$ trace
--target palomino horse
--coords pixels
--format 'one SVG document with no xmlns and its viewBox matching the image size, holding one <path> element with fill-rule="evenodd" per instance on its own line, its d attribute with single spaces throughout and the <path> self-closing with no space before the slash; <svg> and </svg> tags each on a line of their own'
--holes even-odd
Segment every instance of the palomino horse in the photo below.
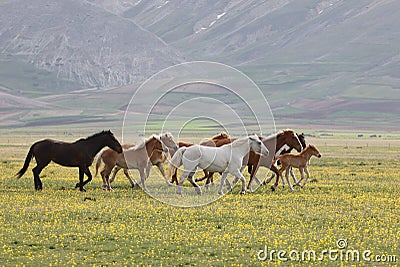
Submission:
<svg viewBox="0 0 400 267">
<path fill-rule="evenodd" d="M 122 153 L 122 147 L 111 131 L 103 131 L 89 137 L 70 143 L 48 139 L 36 142 L 30 148 L 25 160 L 24 166 L 22 168 L 15 176 L 19 179 L 26 171 L 32 158 L 34 156 L 37 164 L 32 170 L 34 177 L 35 190 L 42 190 L 42 183 L 39 176 L 42 170 L 52 161 L 63 166 L 79 168 L 79 183 L 75 184 L 77 189 L 79 187 L 80 191 L 85 191 L 84 186 L 93 179 L 89 169 L 95 156 L 103 147 L 107 146 L 119 153 Z M 83 181 L 85 173 L 89 179 Z"/>
<path fill-rule="evenodd" d="M 200 145 L 207 146 L 215 147 L 219 147 L 223 145 L 231 143 L 233 141 L 227 133 L 223 132 L 220 133 L 212 137 L 208 140 L 201 142 Z M 195 180 L 196 182 L 201 181 L 205 179 L 207 179 L 206 184 L 208 184 L 212 181 L 213 175 L 213 173 L 209 173 L 208 171 L 204 170 L 204 177 Z M 189 147 L 195 144 L 192 143 L 184 142 L 179 142 L 178 145 L 180 147 Z M 172 176 L 171 184 L 175 182 L 178 185 L 177 173 L 175 172 Z"/>
<path fill-rule="evenodd" d="M 273 135 L 266 137 L 262 137 L 262 140 L 265 146 L 271 151 L 277 151 L 281 149 L 285 145 L 289 146 L 289 148 L 295 148 L 299 153 L 302 149 L 302 145 L 296 133 L 292 130 L 284 130 Z M 272 154 L 267 157 L 261 157 L 253 152 L 249 152 L 249 159 L 247 165 L 250 166 L 251 171 L 250 178 L 247 188 L 251 191 L 251 185 L 253 178 L 258 180 L 255 176 L 257 172 L 259 167 L 262 166 L 269 168 L 278 175 L 275 182 L 275 184 L 271 187 L 273 191 L 278 186 L 279 180 L 279 174 L 278 170 L 276 166 L 272 164 L 274 159 L 274 154 Z"/>
<path fill-rule="evenodd" d="M 308 177 L 309 178 L 310 174 L 307 167 L 308 167 L 309 161 L 312 156 L 321 157 L 321 155 L 317 148 L 314 145 L 310 144 L 298 155 L 289 154 L 285 154 L 278 156 L 282 166 L 279 170 L 279 174 L 282 175 L 283 171 L 286 170 L 286 180 L 290 189 L 293 190 L 289 180 L 289 171 L 290 167 L 294 167 L 298 168 L 301 174 L 301 179 L 294 185 L 299 185 L 303 188 L 307 182 Z M 304 178 L 304 171 L 306 172 L 307 176 L 305 180 L 303 185 L 300 185 L 300 183 Z"/>
<path fill-rule="evenodd" d="M 163 165 L 167 158 L 166 154 L 159 150 L 154 150 L 150 157 L 151 164 L 157 166 L 165 180 L 166 178 L 167 180 Z M 173 137 L 171 133 L 165 133 L 160 135 L 160 139 L 163 145 L 169 149 L 169 152 L 178 150 L 178 146 L 175 142 Z M 104 155 L 105 151 L 98 157 L 96 164 L 96 172 L 95 176 L 97 176 L 97 171 L 101 163 L 101 155 L 103 155 L 106 157 L 117 157 L 121 158 L 117 161 L 124 161 L 124 154 L 118 154 L 112 151 L 113 150 L 108 150 L 106 153 L 109 155 Z M 116 175 L 119 170 L 123 168 L 117 164 L 114 169 L 111 178 L 109 179 L 110 185 L 115 179 Z M 136 184 L 130 176 L 127 168 L 124 168 L 124 173 L 126 177 L 129 181 L 133 188 Z M 128 145 L 122 145 L 123 149 L 128 149 L 134 146 L 130 144 Z M 103 184 L 102 188 L 107 188 L 107 184 Z M 170 184 L 168 181 L 167 183 L 169 186 Z"/>
<path fill-rule="evenodd" d="M 199 145 L 194 145 L 190 147 L 183 147 L 178 150 L 171 159 L 170 168 L 170 174 L 172 174 L 177 168 L 183 164 L 184 170 L 182 175 L 179 181 L 179 185 L 176 190 L 177 195 L 182 193 L 182 185 L 185 179 L 188 179 L 190 183 L 194 186 L 198 194 L 202 193 L 201 189 L 197 183 L 192 179 L 197 167 L 210 172 L 221 172 L 222 174 L 221 183 L 217 194 L 222 194 L 222 187 L 226 180 L 227 174 L 230 173 L 242 182 L 241 194 L 245 194 L 245 179 L 241 172 L 243 168 L 243 158 L 251 151 L 267 156 L 269 151 L 259 139 L 257 135 L 252 135 L 250 136 L 238 139 L 229 144 L 222 145 L 221 147 L 211 147 Z"/>
<path fill-rule="evenodd" d="M 114 167 L 116 165 L 124 169 L 125 174 L 133 186 L 135 184 L 128 174 L 128 169 L 138 169 L 140 176 L 140 182 L 144 190 L 147 190 L 144 183 L 148 176 L 150 171 L 151 163 L 151 158 L 154 153 L 161 152 L 167 153 L 168 149 L 164 147 L 159 137 L 152 134 L 152 136 L 138 144 L 123 151 L 123 155 L 115 155 L 112 151 L 106 150 L 100 155 L 97 161 L 96 166 L 96 176 L 102 160 L 105 165 L 101 173 L 103 181 L 103 189 L 111 190 L 109 175 Z"/>
</svg>

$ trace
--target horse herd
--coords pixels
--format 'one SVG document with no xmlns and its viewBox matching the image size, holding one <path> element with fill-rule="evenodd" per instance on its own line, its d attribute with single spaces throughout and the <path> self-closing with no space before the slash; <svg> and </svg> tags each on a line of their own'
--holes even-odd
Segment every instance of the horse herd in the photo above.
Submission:
<svg viewBox="0 0 400 267">
<path fill-rule="evenodd" d="M 261 181 L 255 176 L 260 166 L 266 167 L 272 170 L 274 174 L 262 183 L 267 184 L 276 176 L 275 183 L 270 187 L 275 190 L 284 171 L 287 184 L 292 191 L 293 189 L 289 179 L 290 173 L 296 186 L 304 187 L 310 175 L 307 167 L 312 156 L 321 157 L 320 151 L 312 144 L 306 145 L 304 134 L 298 134 L 292 130 L 284 130 L 266 137 L 262 136 L 252 135 L 240 138 L 233 138 L 223 132 L 199 144 L 180 142 L 176 143 L 171 133 L 164 133 L 160 135 L 152 135 L 136 145 L 131 144 L 121 145 L 111 131 L 103 131 L 71 143 L 49 139 L 38 141 L 31 146 L 21 169 L 14 177 L 20 178 L 27 170 L 33 157 L 36 161 L 36 165 L 32 170 L 34 178 L 35 190 L 42 190 L 42 183 L 39 176 L 42 170 L 52 161 L 60 165 L 79 168 L 79 181 L 75 187 L 85 192 L 84 186 L 93 179 L 89 169 L 97 153 L 96 167 L 96 177 L 103 162 L 105 167 L 100 171 L 103 182 L 102 189 L 111 190 L 111 184 L 121 168 L 133 187 L 137 184 L 129 175 L 128 169 L 138 169 L 140 176 L 139 182 L 143 190 L 147 190 L 145 182 L 149 175 L 152 164 L 157 166 L 167 185 L 177 184 L 176 193 L 181 195 L 183 182 L 187 180 L 192 184 L 198 194 L 202 194 L 202 188 L 196 183 L 206 179 L 205 186 L 212 184 L 214 173 L 218 172 L 222 175 L 217 194 L 222 194 L 222 188 L 225 184 L 229 190 L 233 188 L 226 176 L 230 173 L 235 177 L 233 184 L 241 180 L 241 194 L 251 190 L 251 185 L 254 180 L 260 185 Z M 242 172 L 247 165 L 250 176 L 247 186 Z M 198 168 L 203 170 L 204 174 L 202 178 L 194 179 L 194 174 Z M 291 167 L 299 168 L 301 178 L 298 182 Z M 163 166 L 169 157 L 169 170 L 168 177 Z M 183 165 L 183 172 L 178 181 L 177 174 L 177 168 Z M 298 150 L 298 154 L 291 154 L 292 149 Z M 304 171 L 306 175 L 305 182 L 300 183 L 304 178 Z M 278 170 L 277 164 L 282 165 Z M 285 184 L 284 179 L 282 179 L 283 187 Z M 109 149 L 102 150 L 105 146 Z M 83 180 L 86 173 L 87 179 Z"/>
</svg>

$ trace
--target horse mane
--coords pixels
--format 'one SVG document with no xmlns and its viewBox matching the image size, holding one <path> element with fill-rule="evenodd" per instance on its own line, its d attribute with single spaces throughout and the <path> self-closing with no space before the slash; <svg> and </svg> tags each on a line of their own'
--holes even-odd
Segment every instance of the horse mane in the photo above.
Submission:
<svg viewBox="0 0 400 267">
<path fill-rule="evenodd" d="M 171 132 L 166 132 L 162 134 L 161 133 L 160 138 L 163 136 L 167 137 L 172 139 L 173 137 L 173 136 Z"/>
<path fill-rule="evenodd" d="M 297 136 L 294 130 L 290 129 L 287 129 L 280 131 L 274 134 L 272 134 L 266 137 L 262 137 L 262 140 L 263 142 L 271 139 L 276 138 L 276 139 L 281 136 L 288 133 L 292 133 L 293 135 Z"/>
<path fill-rule="evenodd" d="M 154 138 L 158 140 L 160 140 L 159 136 L 154 134 L 152 135 L 148 138 L 141 141 L 136 145 L 132 147 L 127 149 L 128 150 L 134 150 L 134 151 L 144 148 L 146 144 Z"/>
<path fill-rule="evenodd" d="M 218 133 L 220 134 L 215 135 L 209 139 L 212 139 L 210 140 L 221 139 L 226 139 L 230 138 L 230 137 L 227 133 L 223 131 L 224 132 Z"/>
<path fill-rule="evenodd" d="M 308 150 L 312 149 L 317 150 L 316 146 L 312 144 L 308 144 L 299 154 L 300 155 L 304 155 Z"/>
<path fill-rule="evenodd" d="M 100 136 L 105 134 L 109 134 L 113 135 L 111 131 L 109 130 L 104 130 L 100 132 L 99 132 L 85 138 L 81 138 L 76 141 L 75 142 L 75 143 L 85 141 L 87 141 L 91 139 L 96 138 Z"/>
<path fill-rule="evenodd" d="M 231 143 L 229 143 L 233 146 L 238 146 L 243 144 L 241 143 L 247 142 L 249 138 L 248 136 L 246 137 L 239 138 L 235 140 Z"/>
<path fill-rule="evenodd" d="M 277 139 L 277 137 L 284 134 L 284 131 L 279 131 L 279 132 L 269 135 L 265 137 L 266 136 L 261 136 L 261 140 L 262 142 L 269 141 L 273 139 Z"/>
</svg>

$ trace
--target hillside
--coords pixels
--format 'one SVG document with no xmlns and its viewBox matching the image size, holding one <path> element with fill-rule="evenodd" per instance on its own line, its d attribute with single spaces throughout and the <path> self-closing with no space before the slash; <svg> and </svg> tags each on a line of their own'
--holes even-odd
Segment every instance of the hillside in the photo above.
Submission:
<svg viewBox="0 0 400 267">
<path fill-rule="evenodd" d="M 105 87 L 126 85 L 140 80 L 163 68 L 180 61 L 179 57 L 176 52 L 153 34 L 143 29 L 132 21 L 113 14 L 86 1 L 77 0 L 65 1 L 35 0 L 27 2 L 22 0 L 13 0 L 1 4 L 0 19 L 0 48 L 1 54 L 11 57 L 18 57 L 22 63 L 29 63 L 40 70 L 56 73 L 57 79 L 77 83 L 82 87 Z"/>
<path fill-rule="evenodd" d="M 400 20 L 400 2 L 392 0 L 371 0 L 361 1 L 321 0 L 213 1 L 209 0 L 155 1 L 125 0 L 74 0 L 66 2 L 45 0 L 35 0 L 28 3 L 19 0 L 9 0 L 0 5 L 0 83 L 11 95 L 57 105 L 67 109 L 70 105 L 78 108 L 80 112 L 71 114 L 71 120 L 101 120 L 110 117 L 119 118 L 134 90 L 142 81 L 159 70 L 180 62 L 194 60 L 209 60 L 225 63 L 238 68 L 254 80 L 267 97 L 278 123 L 290 125 L 312 124 L 348 127 L 399 129 L 400 121 L 400 69 Z M 52 119 L 47 106 L 44 110 L 31 119 L 40 121 L 44 112 L 46 120 L 59 121 L 58 116 Z M 0 108 L 3 113 L 11 112 L 10 104 L 2 109 L 4 101 L 0 101 Z M 18 125 L 26 125 L 27 121 L 21 117 L 14 117 Z M 76 89 L 93 88 L 98 89 L 77 93 Z M 103 115 L 98 117 L 99 104 Z M 80 105 L 75 104 L 78 95 Z M 101 97 L 107 97 L 105 101 L 101 101 Z M 81 104 L 87 99 L 87 104 Z"/>
</svg>

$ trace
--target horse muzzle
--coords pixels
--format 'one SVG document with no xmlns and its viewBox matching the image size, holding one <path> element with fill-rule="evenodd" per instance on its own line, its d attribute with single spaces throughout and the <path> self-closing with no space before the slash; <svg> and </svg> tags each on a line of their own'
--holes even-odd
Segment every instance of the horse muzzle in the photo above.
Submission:
<svg viewBox="0 0 400 267">
<path fill-rule="evenodd" d="M 269 154 L 269 150 L 267 149 L 261 149 L 261 155 L 267 157 Z"/>
</svg>

